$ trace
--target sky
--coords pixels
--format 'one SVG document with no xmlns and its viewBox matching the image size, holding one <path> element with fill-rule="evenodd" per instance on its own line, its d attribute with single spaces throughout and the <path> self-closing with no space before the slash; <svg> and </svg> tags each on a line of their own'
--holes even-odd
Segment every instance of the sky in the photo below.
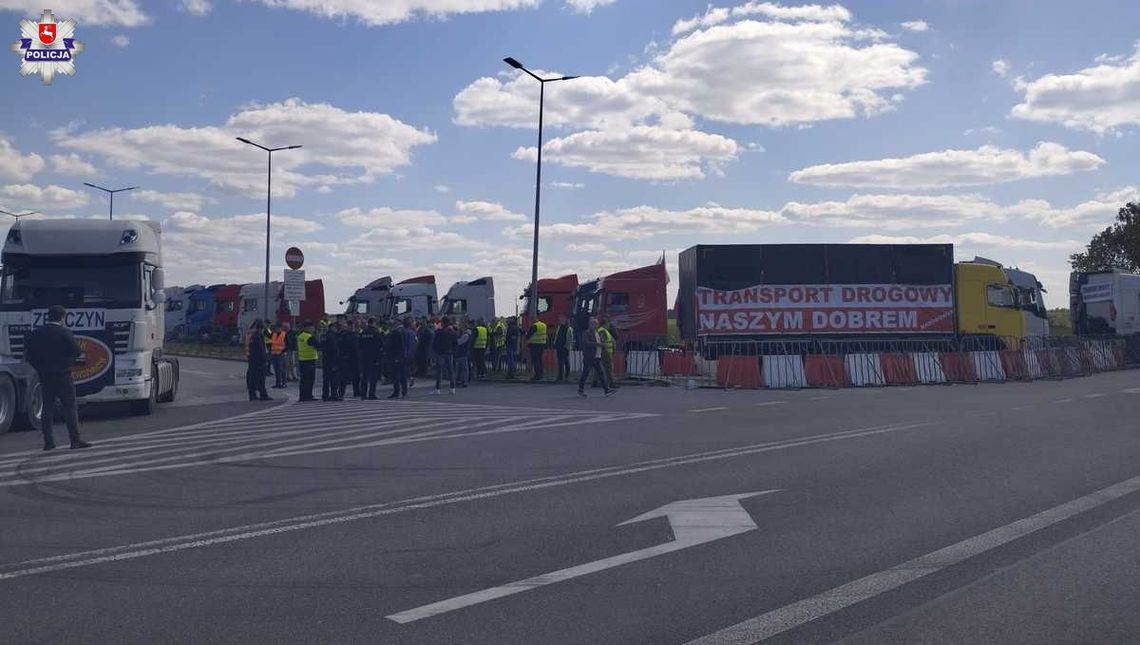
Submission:
<svg viewBox="0 0 1140 645">
<path fill-rule="evenodd" d="M 542 75 L 578 75 L 577 79 L 547 84 L 543 154 L 540 277 L 576 273 L 584 280 L 666 258 L 675 297 L 678 251 L 698 243 L 954 242 L 959 260 L 983 255 L 1038 274 L 1051 306 L 1067 306 L 1068 257 L 1113 220 L 1118 207 L 1140 197 L 1140 156 L 1135 154 L 1140 118 L 1140 3 L 1096 0 L 863 0 L 832 4 L 634 0 L 63 0 L 49 3 L 57 18 L 76 20 L 76 73 L 44 85 L 38 76 L 20 76 L 20 55 L 9 51 L 0 75 L 7 108 L 0 112 L 0 208 L 63 217 L 106 217 L 107 199 L 82 183 L 140 187 L 115 199 L 116 217 L 145 217 L 163 222 L 168 285 L 259 282 L 264 272 L 266 154 L 234 140 L 240 135 L 270 146 L 304 146 L 273 154 L 272 276 L 280 280 L 285 248 L 296 244 L 305 251 L 307 277 L 325 280 L 327 311 L 373 278 L 436 275 L 441 297 L 452 282 L 494 276 L 499 313 L 511 313 L 530 276 L 539 83 L 502 63 L 510 55 Z M 20 39 L 19 21 L 37 18 L 44 7 L 35 0 L 0 0 L 0 27 L 9 24 L 9 43 Z"/>
</svg>

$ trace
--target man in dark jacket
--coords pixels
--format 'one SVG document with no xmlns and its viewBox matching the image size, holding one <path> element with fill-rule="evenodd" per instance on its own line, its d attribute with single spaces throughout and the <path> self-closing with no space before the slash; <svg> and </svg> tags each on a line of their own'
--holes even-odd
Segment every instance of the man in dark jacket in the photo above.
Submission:
<svg viewBox="0 0 1140 645">
<path fill-rule="evenodd" d="M 515 379 L 521 335 L 521 329 L 516 318 L 512 317 L 508 321 L 505 333 L 505 356 L 507 368 L 507 379 Z"/>
<path fill-rule="evenodd" d="M 339 400 L 340 384 L 340 357 L 338 340 L 340 331 L 340 323 L 338 322 L 326 328 L 322 334 L 319 344 L 321 352 L 322 374 L 322 401 L 334 401 Z"/>
<path fill-rule="evenodd" d="M 441 322 L 441 328 L 435 332 L 433 340 L 433 350 L 436 360 L 436 375 L 435 388 L 431 394 L 439 395 L 443 377 L 446 373 L 450 386 L 450 394 L 454 395 L 456 386 L 455 356 L 457 343 L 457 335 L 449 318 L 444 317 Z"/>
<path fill-rule="evenodd" d="M 420 323 L 418 334 L 415 359 L 415 364 L 416 368 L 414 376 L 418 376 L 422 378 L 429 378 L 429 373 L 430 359 L 433 347 L 433 339 L 435 331 L 432 323 L 429 319 L 425 318 Z M 414 378 L 410 378 L 413 385 L 414 385 Z"/>
<path fill-rule="evenodd" d="M 375 400 L 377 383 L 380 377 L 382 348 L 382 339 L 380 331 L 376 326 L 375 318 L 370 318 L 366 326 L 359 334 L 359 341 L 361 376 L 361 385 L 360 398 Z"/>
<path fill-rule="evenodd" d="M 601 381 L 606 398 L 612 396 L 615 391 L 611 386 L 602 364 L 604 349 L 604 343 L 597 319 L 591 318 L 588 329 L 582 333 L 582 344 L 583 366 L 578 385 L 578 396 L 585 398 L 588 397 L 584 390 L 585 384 L 591 373 L 595 372 Z"/>
<path fill-rule="evenodd" d="M 359 397 L 362 389 L 360 385 L 360 365 L 359 334 L 357 333 L 355 321 L 348 321 L 338 336 L 338 349 L 340 357 L 340 379 L 338 391 L 339 398 L 343 399 L 350 384 L 353 398 Z"/>
<path fill-rule="evenodd" d="M 47 323 L 31 333 L 26 342 L 26 361 L 35 369 L 42 388 L 43 410 L 41 427 L 44 441 L 43 451 L 55 449 L 52 424 L 53 410 L 56 399 L 60 402 L 68 430 L 71 449 L 88 448 L 91 444 L 80 440 L 74 382 L 70 370 L 82 352 L 70 330 L 63 325 L 65 310 L 61 305 L 54 305 L 47 311 Z"/>
<path fill-rule="evenodd" d="M 264 327 L 262 319 L 256 319 L 251 327 L 247 351 L 247 387 L 250 401 L 258 400 L 265 401 L 271 400 L 267 392 L 265 382 L 268 353 L 264 337 Z"/>
<path fill-rule="evenodd" d="M 558 367 L 556 382 L 564 382 L 569 378 L 570 372 L 569 351 L 570 353 L 570 336 L 572 332 L 565 316 L 560 316 L 559 324 L 555 331 L 553 347 L 556 351 Z"/>
</svg>

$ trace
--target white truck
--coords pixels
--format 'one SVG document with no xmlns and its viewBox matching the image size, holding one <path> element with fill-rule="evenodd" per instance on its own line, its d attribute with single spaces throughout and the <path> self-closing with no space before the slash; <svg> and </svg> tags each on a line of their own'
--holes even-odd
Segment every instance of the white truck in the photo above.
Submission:
<svg viewBox="0 0 1140 645">
<path fill-rule="evenodd" d="M 461 281 L 451 286 L 446 295 L 440 302 L 440 314 L 454 318 L 490 321 L 495 319 L 494 281 L 492 277 L 484 277 L 467 282 Z"/>
<path fill-rule="evenodd" d="M 6 361 L 23 361 L 25 337 L 44 322 L 48 306 L 59 304 L 67 308 L 65 324 L 73 331 L 82 351 L 73 372 L 80 403 L 128 401 L 134 414 L 151 414 L 158 402 L 174 400 L 178 389 L 179 369 L 177 359 L 164 355 L 164 279 L 160 225 L 153 221 L 41 220 L 23 219 L 10 226 L 2 252 L 2 286 L 0 290 L 0 356 Z"/>
<path fill-rule="evenodd" d="M 386 301 L 387 296 L 392 286 L 392 277 L 386 276 L 371 282 L 363 288 L 356 290 L 350 298 L 340 304 L 347 304 L 345 314 L 352 317 L 363 318 L 373 317 L 382 318 L 382 308 Z"/>
<path fill-rule="evenodd" d="M 244 334 L 257 319 L 265 319 L 263 302 L 265 293 L 265 283 L 243 284 L 239 293 L 238 333 L 244 338 Z M 270 281 L 269 286 L 270 301 L 268 311 L 268 320 L 271 324 L 277 320 L 278 312 L 282 307 L 281 292 L 283 283 L 279 281 Z"/>
<path fill-rule="evenodd" d="M 1070 275 L 1070 315 L 1075 335 L 1106 335 L 1129 336 L 1140 334 L 1140 276 L 1117 270 L 1085 273 L 1075 272 Z"/>
<path fill-rule="evenodd" d="M 432 316 L 439 312 L 438 307 L 437 289 L 434 276 L 430 275 L 406 279 L 394 285 L 388 293 L 385 302 L 381 304 L 381 310 L 377 318 L 384 320 L 395 321 L 407 317 L 420 318 Z"/>
</svg>

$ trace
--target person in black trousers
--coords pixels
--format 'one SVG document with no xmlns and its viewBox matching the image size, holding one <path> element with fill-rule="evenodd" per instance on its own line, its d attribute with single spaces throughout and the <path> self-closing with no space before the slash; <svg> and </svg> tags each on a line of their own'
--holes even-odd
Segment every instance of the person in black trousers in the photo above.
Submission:
<svg viewBox="0 0 1140 645">
<path fill-rule="evenodd" d="M 340 326 L 339 322 L 325 329 L 320 342 L 322 369 L 322 401 L 339 401 L 340 383 L 340 359 L 338 339 L 340 331 Z"/>
<path fill-rule="evenodd" d="M 553 345 L 557 355 L 558 370 L 556 380 L 556 382 L 564 382 L 569 378 L 570 372 L 569 351 L 570 353 L 570 336 L 571 332 L 570 327 L 565 316 L 561 316 L 558 326 L 555 331 L 554 341 Z"/>
<path fill-rule="evenodd" d="M 250 401 L 258 400 L 265 401 L 271 400 L 267 392 L 265 383 L 268 354 L 263 332 L 263 321 L 259 319 L 252 324 L 247 351 L 247 387 Z"/>
<path fill-rule="evenodd" d="M 338 341 L 340 357 L 340 377 L 338 393 L 339 398 L 344 399 L 348 385 L 351 385 L 352 397 L 356 398 L 360 396 L 360 369 L 359 338 L 355 322 L 349 320 L 338 336 Z"/>
<path fill-rule="evenodd" d="M 296 335 L 299 381 L 299 401 L 315 401 L 313 394 L 317 359 L 319 350 L 319 342 L 314 334 L 313 323 L 307 320 L 302 323 L 301 331 Z"/>
<path fill-rule="evenodd" d="M 382 337 L 374 318 L 370 318 L 367 324 L 359 335 L 359 343 L 361 375 L 361 382 L 360 399 L 366 399 L 375 400 L 377 383 L 380 378 L 382 347 Z"/>
<path fill-rule="evenodd" d="M 408 382 L 408 368 L 415 355 L 414 341 L 409 341 L 409 336 L 414 339 L 416 334 L 410 327 L 410 318 L 403 325 L 394 327 L 388 335 L 385 351 L 390 360 L 393 391 L 388 398 L 393 399 L 407 396 Z"/>
<path fill-rule="evenodd" d="M 608 379 L 602 364 L 604 349 L 604 341 L 599 331 L 599 325 L 596 317 L 589 320 L 589 328 L 582 333 L 582 344 L 583 366 L 578 385 L 578 397 L 588 398 L 584 390 L 585 384 L 592 371 L 596 373 L 602 384 L 605 397 L 611 397 L 615 392 Z"/>
<path fill-rule="evenodd" d="M 43 451 L 55 449 L 52 424 L 55 400 L 59 400 L 68 430 L 71 449 L 80 449 L 92 446 L 80 438 L 74 384 L 70 370 L 82 352 L 71 331 L 62 324 L 66 310 L 61 305 L 52 305 L 47 312 L 47 323 L 30 334 L 26 343 L 26 361 L 35 369 L 42 388 L 43 408 L 41 427 L 44 441 Z"/>
</svg>

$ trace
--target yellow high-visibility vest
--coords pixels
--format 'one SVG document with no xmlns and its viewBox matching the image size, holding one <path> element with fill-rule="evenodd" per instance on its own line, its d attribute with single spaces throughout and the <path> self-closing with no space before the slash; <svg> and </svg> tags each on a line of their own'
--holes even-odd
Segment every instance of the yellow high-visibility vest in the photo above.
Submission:
<svg viewBox="0 0 1140 645">
<path fill-rule="evenodd" d="M 487 346 L 487 342 L 489 335 L 488 329 L 482 325 L 478 325 L 475 329 L 476 335 L 473 344 L 473 348 L 478 349 L 485 349 Z"/>
<path fill-rule="evenodd" d="M 607 328 L 602 327 L 599 328 L 599 332 L 602 337 L 604 349 L 609 355 L 613 356 L 615 342 L 614 338 Z"/>
<path fill-rule="evenodd" d="M 495 347 L 501 348 L 505 346 L 506 342 L 505 336 L 506 334 L 506 329 L 504 324 L 500 321 L 495 326 L 495 330 L 496 334 L 494 342 Z"/>
<path fill-rule="evenodd" d="M 535 328 L 535 332 L 532 337 L 528 340 L 528 344 L 533 345 L 546 345 L 547 339 L 547 328 L 545 323 L 540 320 L 536 320 L 534 324 Z"/>
<path fill-rule="evenodd" d="M 303 331 L 297 336 L 298 346 L 298 359 L 301 361 L 316 361 L 318 357 L 318 350 L 310 345 L 310 341 L 314 335 L 307 331 Z"/>
</svg>

